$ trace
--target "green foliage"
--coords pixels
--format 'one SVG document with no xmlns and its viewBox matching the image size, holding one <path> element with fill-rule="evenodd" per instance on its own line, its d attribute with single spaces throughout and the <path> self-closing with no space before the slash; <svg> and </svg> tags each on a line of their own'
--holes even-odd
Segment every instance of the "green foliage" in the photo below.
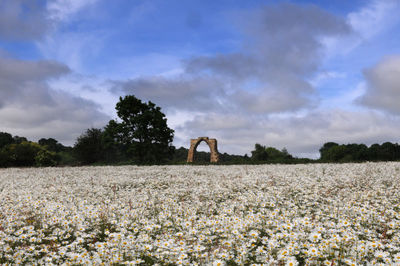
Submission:
<svg viewBox="0 0 400 266">
<path fill-rule="evenodd" d="M 368 147 L 364 144 L 344 144 L 340 145 L 332 142 L 329 142 L 324 144 L 320 151 L 320 160 L 324 162 L 352 162 L 375 161 L 392 161 L 400 159 L 400 145 L 386 142 L 381 145 L 377 144 L 374 144 Z"/>
<path fill-rule="evenodd" d="M 118 164 L 126 162 L 141 164 L 155 164 L 164 163 L 170 160 L 174 150 L 172 143 L 174 131 L 167 126 L 167 120 L 159 107 L 151 102 L 145 103 L 133 96 L 127 96 L 119 100 L 116 106 L 117 113 L 121 121 L 114 120 L 110 120 L 104 129 L 89 129 L 77 139 L 74 148 L 74 153 L 77 160 L 83 164 Z"/>
<path fill-rule="evenodd" d="M 11 134 L 4 132 L 0 132 L 0 149 L 1 149 L 7 145 L 14 143 L 14 140 Z"/>
<path fill-rule="evenodd" d="M 107 147 L 113 151 L 122 150 L 122 152 L 134 162 L 141 164 L 150 164 L 166 162 L 168 158 L 170 158 L 173 151 L 172 143 L 174 131 L 168 127 L 165 115 L 161 112 L 161 108 L 149 101 L 148 103 L 143 102 L 132 95 L 123 97 L 125 98 L 120 97 L 120 101 L 116 104 L 117 115 L 123 122 L 111 120 L 105 129 L 105 133 L 104 142 Z"/>
<path fill-rule="evenodd" d="M 105 162 L 110 163 L 114 163 L 126 161 L 128 160 L 126 156 L 127 148 L 124 144 L 122 130 L 122 126 L 114 120 L 110 120 L 108 124 L 104 129 L 102 137 L 102 145 L 104 156 Z"/>
<path fill-rule="evenodd" d="M 47 138 L 41 138 L 38 142 L 38 144 L 44 147 L 49 151 L 56 152 L 56 153 L 59 152 L 67 150 L 68 148 L 64 146 L 56 140 L 54 138 L 50 138 L 46 139 Z"/>
<path fill-rule="evenodd" d="M 27 138 L 23 137 L 15 136 L 13 138 L 13 143 L 20 144 L 23 142 L 28 142 Z"/>
<path fill-rule="evenodd" d="M 83 164 L 91 164 L 102 160 L 102 129 L 90 128 L 85 131 L 77 140 L 74 146 L 74 154 L 79 162 Z"/>
<path fill-rule="evenodd" d="M 260 162 L 269 160 L 268 159 L 269 155 L 267 151 L 265 146 L 259 145 L 261 144 L 256 143 L 255 146 L 255 150 L 251 151 L 251 155 L 252 153 L 251 159 L 254 161 L 258 161 Z"/>
<path fill-rule="evenodd" d="M 57 164 L 60 165 L 65 166 L 69 165 L 69 166 L 73 165 L 77 165 L 78 163 L 73 153 L 73 149 L 71 148 L 70 148 L 56 154 L 57 156 Z"/>
<path fill-rule="evenodd" d="M 35 164 L 35 158 L 37 154 L 41 149 L 40 145 L 36 143 L 32 142 L 24 141 L 20 143 L 9 144 L 11 145 L 6 146 L 5 151 L 12 165 L 19 166 L 34 166 Z"/>
<path fill-rule="evenodd" d="M 257 143 L 256 145 L 255 143 L 255 150 L 251 151 L 252 154 L 251 159 L 254 162 L 263 163 L 267 162 L 272 163 L 293 163 L 295 159 L 294 159 L 292 155 L 289 154 L 286 148 L 283 148 L 282 151 L 279 150 L 273 147 L 269 147 L 263 146 Z"/>
<path fill-rule="evenodd" d="M 46 139 L 43 138 L 39 140 L 39 143 L 28 141 L 25 137 L 13 136 L 10 133 L 0 132 L 0 167 L 25 166 L 42 166 L 69 165 L 74 164 L 72 159 L 72 148 L 64 146 L 56 140 L 52 138 Z"/>
<path fill-rule="evenodd" d="M 7 167 L 12 166 L 13 160 L 12 162 L 12 158 L 9 155 L 5 149 L 1 149 L 0 152 L 0 167 Z"/>
<path fill-rule="evenodd" d="M 334 142 L 328 142 L 326 143 L 319 149 L 320 155 L 321 160 L 326 160 L 327 156 L 328 156 L 327 152 L 328 152 L 330 148 L 338 146 L 340 144 L 338 144 Z"/>
<path fill-rule="evenodd" d="M 42 149 L 38 151 L 35 157 L 36 166 L 42 166 L 40 167 L 47 166 L 53 166 L 57 165 L 58 158 L 56 153 L 54 152 L 49 151 L 45 149 Z"/>
</svg>

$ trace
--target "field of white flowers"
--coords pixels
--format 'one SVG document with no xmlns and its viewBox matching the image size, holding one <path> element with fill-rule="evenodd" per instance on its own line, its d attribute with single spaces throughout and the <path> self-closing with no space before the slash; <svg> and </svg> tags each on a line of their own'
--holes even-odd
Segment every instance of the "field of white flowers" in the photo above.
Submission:
<svg viewBox="0 0 400 266">
<path fill-rule="evenodd" d="M 400 264 L 400 163 L 367 163 L 363 164 L 268 165 L 260 166 L 164 166 L 142 167 L 137 166 L 60 168 L 0 169 L 0 264 L 88 264 L 193 265 L 316 265 Z"/>
</svg>

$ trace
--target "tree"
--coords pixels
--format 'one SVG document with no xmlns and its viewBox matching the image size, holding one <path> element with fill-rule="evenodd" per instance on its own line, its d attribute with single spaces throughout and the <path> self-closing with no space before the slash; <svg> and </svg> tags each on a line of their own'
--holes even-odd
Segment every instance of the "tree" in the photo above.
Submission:
<svg viewBox="0 0 400 266">
<path fill-rule="evenodd" d="M 11 134 L 4 132 L 0 132 L 0 149 L 6 146 L 7 145 L 14 143 L 14 140 Z"/>
<path fill-rule="evenodd" d="M 24 141 L 20 143 L 16 143 L 8 145 L 4 150 L 6 153 L 10 161 L 10 164 L 14 166 L 34 166 L 36 161 L 35 162 L 35 158 L 39 151 L 42 149 L 40 145 L 36 143 L 27 141 Z"/>
<path fill-rule="evenodd" d="M 74 153 L 76 157 L 81 163 L 85 164 L 89 164 L 101 161 L 102 159 L 102 129 L 90 128 L 78 138 L 74 146 Z"/>
<path fill-rule="evenodd" d="M 326 161 L 333 162 L 337 162 L 341 161 L 343 162 L 347 160 L 349 160 L 352 158 L 345 158 L 347 154 L 347 150 L 345 145 L 334 145 L 328 149 L 324 154 L 324 158 L 322 158 Z"/>
<path fill-rule="evenodd" d="M 267 151 L 266 152 L 266 147 L 261 145 L 257 143 L 255 145 L 255 150 L 251 151 L 252 156 L 251 157 L 252 160 L 257 161 L 266 161 L 268 159 L 269 155 Z"/>
<path fill-rule="evenodd" d="M 39 145 L 43 146 L 49 151 L 55 152 L 59 152 L 65 149 L 65 146 L 64 146 L 55 139 L 54 138 L 50 138 L 46 139 L 47 138 L 42 138 L 38 141 Z"/>
<path fill-rule="evenodd" d="M 381 145 L 379 150 L 378 152 L 378 156 L 379 160 L 386 161 L 394 160 L 396 156 L 395 157 L 396 151 L 396 145 L 392 143 L 388 142 L 386 142 Z"/>
<path fill-rule="evenodd" d="M 372 161 L 376 161 L 380 158 L 378 158 L 378 154 L 380 147 L 380 145 L 378 144 L 375 144 L 371 145 L 368 149 L 368 159 Z"/>
<path fill-rule="evenodd" d="M 146 103 L 132 95 L 128 95 L 120 99 L 116 106 L 117 114 L 122 121 L 120 123 L 112 119 L 106 128 L 105 133 L 113 137 L 115 143 L 122 145 L 125 153 L 135 162 L 140 163 L 159 163 L 164 161 L 171 156 L 173 149 L 172 143 L 174 131 L 168 127 L 167 120 L 159 107 L 150 101 Z"/>
<path fill-rule="evenodd" d="M 20 144 L 23 142 L 28 142 L 27 138 L 25 137 L 14 136 L 13 139 L 13 143 Z"/>
<path fill-rule="evenodd" d="M 117 162 L 126 161 L 127 159 L 125 155 L 127 150 L 123 143 L 124 143 L 123 138 L 121 125 L 114 120 L 110 120 L 108 124 L 105 128 L 103 132 L 102 138 L 102 142 L 104 153 L 104 158 L 106 162 L 112 163 Z"/>
<path fill-rule="evenodd" d="M 57 165 L 58 158 L 55 152 L 51 152 L 51 151 L 45 149 L 41 149 L 36 155 L 35 158 L 36 166 L 42 166 L 40 167 L 47 166 L 53 166 Z"/>
<path fill-rule="evenodd" d="M 332 147 L 338 146 L 340 145 L 334 142 L 328 142 L 326 143 L 319 149 L 320 155 L 321 160 L 327 160 L 328 152 Z"/>
</svg>

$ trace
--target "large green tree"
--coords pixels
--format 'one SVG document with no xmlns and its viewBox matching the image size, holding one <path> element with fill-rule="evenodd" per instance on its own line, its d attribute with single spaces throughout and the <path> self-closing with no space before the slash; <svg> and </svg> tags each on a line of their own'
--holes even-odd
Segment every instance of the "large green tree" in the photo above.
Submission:
<svg viewBox="0 0 400 266">
<path fill-rule="evenodd" d="M 162 113 L 160 108 L 150 101 L 146 103 L 132 95 L 128 95 L 120 99 L 116 106 L 117 114 L 121 122 L 111 120 L 105 130 L 108 142 L 112 140 L 117 147 L 123 147 L 123 152 L 132 160 L 137 163 L 145 164 L 150 163 L 161 163 L 170 158 L 171 154 L 174 150 L 172 144 L 174 134 L 174 130 L 170 129 L 167 124 L 167 120 L 164 113 Z"/>
</svg>

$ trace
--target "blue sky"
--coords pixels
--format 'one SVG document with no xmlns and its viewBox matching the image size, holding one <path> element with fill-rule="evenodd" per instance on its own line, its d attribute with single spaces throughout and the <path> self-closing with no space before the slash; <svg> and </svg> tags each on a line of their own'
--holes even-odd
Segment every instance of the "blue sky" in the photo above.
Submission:
<svg viewBox="0 0 400 266">
<path fill-rule="evenodd" d="M 169 125 L 175 130 L 174 145 L 188 147 L 190 138 L 205 136 L 218 138 L 219 151 L 238 154 L 250 153 L 255 143 L 282 148 L 298 156 L 317 157 L 319 146 L 328 141 L 343 143 L 381 143 L 386 141 L 399 142 L 400 120 L 400 0 L 330 1 L 235 1 L 231 0 L 211 1 L 156 0 L 152 1 L 104 0 L 5 0 L 0 3 L 0 130 L 37 140 L 42 137 L 52 137 L 67 145 L 73 145 L 77 137 L 90 127 L 102 127 L 116 117 L 114 108 L 120 96 L 132 94 L 146 101 L 151 100 L 161 107 L 167 116 Z"/>
</svg>

